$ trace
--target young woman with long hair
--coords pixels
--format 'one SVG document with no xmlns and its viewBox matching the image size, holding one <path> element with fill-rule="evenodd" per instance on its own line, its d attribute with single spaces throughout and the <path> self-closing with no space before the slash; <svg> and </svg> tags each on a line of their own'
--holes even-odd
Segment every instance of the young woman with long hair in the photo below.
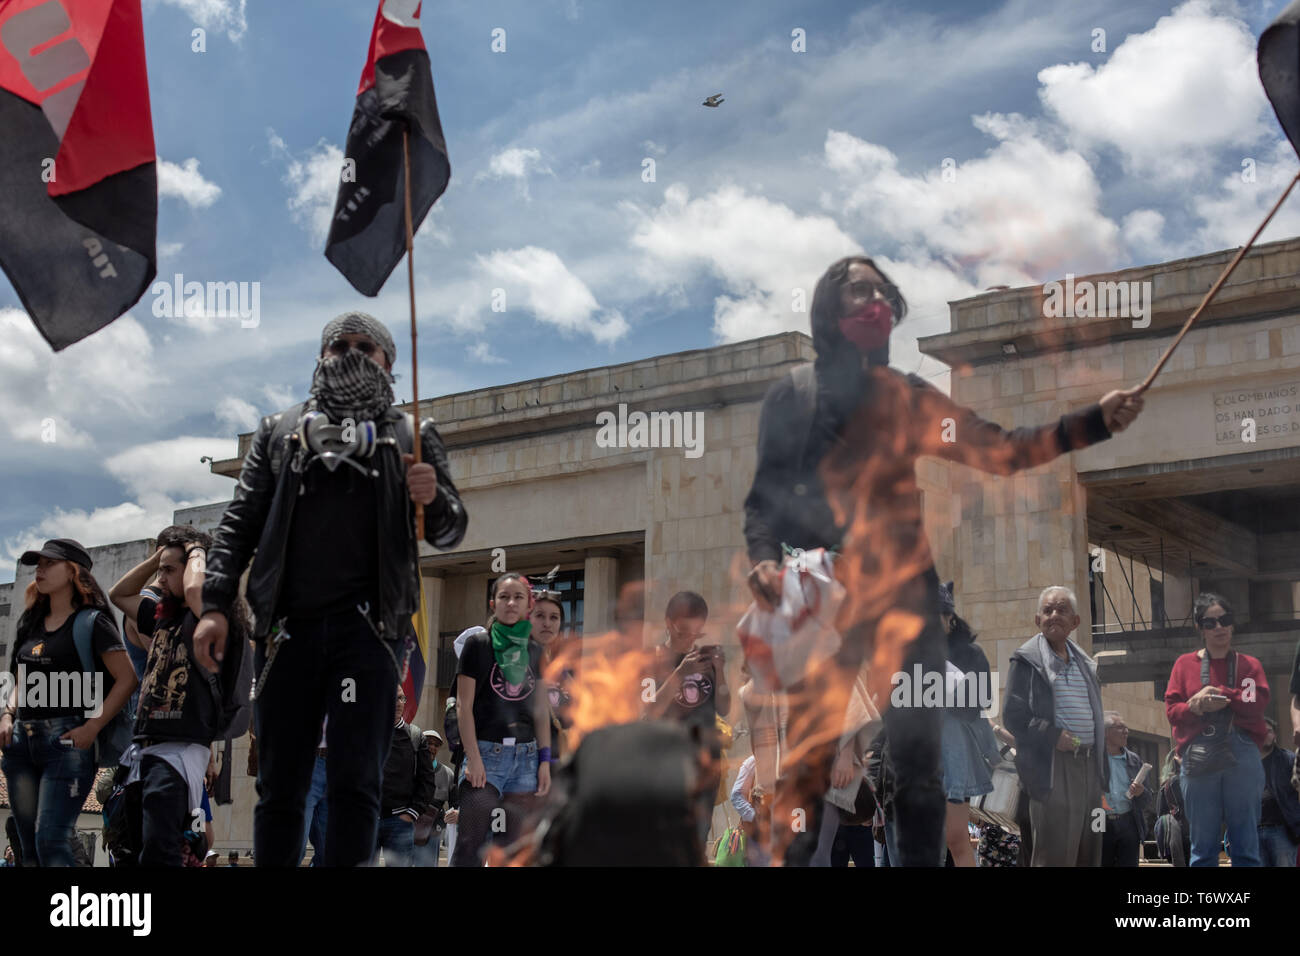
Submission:
<svg viewBox="0 0 1300 956">
<path fill-rule="evenodd" d="M 0 767 L 5 775 L 25 865 L 71 867 L 75 862 L 69 841 L 80 810 L 91 790 L 97 767 L 96 737 L 128 700 L 138 684 L 103 591 L 90 573 L 91 557 L 75 540 L 57 539 L 21 556 L 20 563 L 36 566 L 35 578 L 25 591 L 25 609 L 19 619 L 8 669 L 16 680 L 0 715 Z M 83 612 L 97 612 L 90 633 L 91 671 L 85 670 L 75 640 L 76 621 Z"/>
<path fill-rule="evenodd" d="M 486 630 L 468 636 L 460 656 L 457 686 L 459 729 L 466 756 L 460 775 L 458 833 L 451 866 L 476 866 L 492 832 L 498 810 L 504 810 L 504 841 L 507 845 L 517 836 L 534 797 L 546 796 L 550 788 L 550 708 L 541 676 L 541 645 L 531 637 L 530 611 L 533 599 L 527 578 L 514 572 L 502 575 L 492 586 L 491 611 Z"/>
<path fill-rule="evenodd" d="M 574 676 L 573 666 L 576 662 L 564 633 L 565 621 L 564 611 L 559 592 L 543 589 L 533 589 L 533 605 L 529 615 L 532 636 L 542 647 L 542 670 L 545 680 L 550 715 L 552 762 L 557 764 L 569 751 L 566 730 L 572 723 L 570 689 Z"/>
</svg>

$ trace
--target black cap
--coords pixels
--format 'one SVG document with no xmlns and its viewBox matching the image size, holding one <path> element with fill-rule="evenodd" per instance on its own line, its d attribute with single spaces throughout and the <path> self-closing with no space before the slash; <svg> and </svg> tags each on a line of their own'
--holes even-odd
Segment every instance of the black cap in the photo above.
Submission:
<svg viewBox="0 0 1300 956">
<path fill-rule="evenodd" d="M 53 539 L 45 542 L 44 546 L 38 551 L 26 551 L 19 559 L 20 563 L 26 565 L 34 565 L 38 563 L 39 558 L 44 557 L 53 560 L 65 560 L 74 562 L 87 570 L 91 570 L 93 563 L 91 557 L 78 541 L 70 539 Z"/>
</svg>

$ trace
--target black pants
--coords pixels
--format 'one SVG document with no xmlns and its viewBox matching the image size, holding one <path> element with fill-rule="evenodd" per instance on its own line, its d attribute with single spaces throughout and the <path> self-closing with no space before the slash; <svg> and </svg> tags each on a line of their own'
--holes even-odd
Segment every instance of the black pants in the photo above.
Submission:
<svg viewBox="0 0 1300 956">
<path fill-rule="evenodd" d="M 831 867 L 847 867 L 851 857 L 856 868 L 875 868 L 875 843 L 871 826 L 851 825 L 842 825 L 838 828 L 831 852 Z"/>
<path fill-rule="evenodd" d="M 169 763 L 156 755 L 146 755 L 141 760 L 142 808 L 142 845 L 139 865 L 146 866 L 183 867 L 182 843 L 184 831 L 190 823 L 189 788 L 185 780 Z"/>
<path fill-rule="evenodd" d="M 329 805 L 324 866 L 361 866 L 369 863 L 377 842 L 383 769 L 392 739 L 398 679 L 393 642 L 384 643 L 357 610 L 350 609 L 322 619 L 287 621 L 288 638 L 281 643 L 267 675 L 258 687 L 254 716 L 258 743 L 258 800 L 254 816 L 254 856 L 257 866 L 297 867 L 305 824 L 305 810 L 324 720 L 327 716 L 326 798 Z M 261 676 L 267 652 L 260 646 L 256 658 L 257 673 Z"/>
<path fill-rule="evenodd" d="M 1139 863 L 1140 843 L 1138 828 L 1132 812 L 1115 815 L 1107 815 L 1102 844 L 1102 867 L 1137 867 Z"/>
<path fill-rule="evenodd" d="M 893 812 L 898 859 L 890 861 L 893 867 L 937 867 L 943 851 L 946 808 L 941 759 L 942 709 L 935 707 L 890 707 L 883 713 L 894 780 Z M 925 673 L 945 674 L 947 643 L 938 618 L 927 621 L 923 630 L 908 647 L 900 670 L 910 675 L 918 663 Z"/>
<path fill-rule="evenodd" d="M 858 673 L 864 656 L 874 644 L 875 623 L 852 626 L 837 657 L 809 677 L 788 689 L 790 752 L 798 746 L 801 757 L 784 769 L 777 784 L 778 798 L 774 828 L 791 826 L 792 816 L 800 822 L 784 857 L 786 866 L 807 866 L 812 859 L 821 825 L 822 797 L 828 788 L 838 740 L 833 736 L 808 732 L 825 724 L 827 701 L 846 699 L 844 692 Z M 942 709 L 935 707 L 889 707 L 883 712 L 894 784 L 893 808 L 898 856 L 890 865 L 937 867 L 943 850 L 946 809 L 941 760 Z M 926 615 L 923 630 L 907 646 L 900 669 L 909 674 L 918 663 L 925 672 L 945 674 L 947 644 L 937 615 Z M 910 607 L 922 605 L 915 592 L 931 588 L 932 571 L 899 589 Z"/>
</svg>

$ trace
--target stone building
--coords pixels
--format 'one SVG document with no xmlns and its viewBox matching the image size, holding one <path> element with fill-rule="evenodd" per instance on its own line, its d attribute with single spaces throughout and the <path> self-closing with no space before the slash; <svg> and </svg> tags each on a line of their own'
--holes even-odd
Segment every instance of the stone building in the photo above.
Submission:
<svg viewBox="0 0 1300 956">
<path fill-rule="evenodd" d="M 1300 238 L 1261 246 L 1248 257 L 1148 393 L 1146 411 L 1130 430 L 1102 444 L 1017 476 L 999 479 L 929 458 L 919 464 L 927 531 L 941 578 L 955 580 L 958 611 L 973 624 L 995 670 L 1005 675 L 1011 653 L 1033 633 L 1037 594 L 1047 585 L 1066 584 L 1078 595 L 1083 620 L 1075 639 L 1099 655 L 1105 705 L 1121 711 L 1133 731 L 1131 745 L 1155 764 L 1169 748 L 1161 695 L 1174 657 L 1199 645 L 1187 619 L 1197 590 L 1210 587 L 1230 596 L 1238 613 L 1237 647 L 1263 659 L 1273 691 L 1271 711 L 1288 734 L 1287 674 L 1300 629 L 1300 390 Z M 463 545 L 446 554 L 422 546 L 421 571 L 433 634 L 416 723 L 438 728 L 455 667 L 451 638 L 487 617 L 488 585 L 501 569 L 541 575 L 557 566 L 569 624 L 590 636 L 612 630 L 618 592 L 628 582 L 646 581 L 645 640 L 659 640 L 664 604 L 679 589 L 698 590 L 710 604 L 709 641 L 724 645 L 730 686 L 738 686 L 740 655 L 733 628 L 748 604 L 742 506 L 754 474 L 759 404 L 769 384 L 814 355 L 809 337 L 791 333 L 445 396 L 421 402 L 421 414 L 437 420 L 471 521 Z M 1005 427 L 1037 425 L 1141 381 L 1231 255 L 1226 252 L 1073 281 L 1113 292 L 1121 281 L 1150 291 L 1148 317 L 1047 317 L 1042 287 L 995 291 L 951 304 L 951 332 L 922 339 L 921 350 L 953 366 L 952 397 Z M 216 809 L 217 848 L 250 848 L 253 781 L 243 774 L 246 743 L 235 750 L 235 805 Z M 93 550 L 105 584 L 148 553 L 152 541 Z M 175 520 L 212 530 L 225 507 L 220 503 L 176 513 Z M 236 478 L 252 437 L 243 435 L 238 458 L 213 463 L 214 471 Z M 1255 441 L 1243 441 L 1244 420 L 1255 421 Z M 21 567 L 11 594 L 20 595 L 28 577 Z M 741 736 L 733 766 L 748 749 Z"/>
<path fill-rule="evenodd" d="M 1175 657 L 1202 644 L 1190 623 L 1191 605 L 1199 590 L 1216 590 L 1232 601 L 1237 619 L 1234 647 L 1262 659 L 1272 691 L 1270 712 L 1289 741 L 1288 677 L 1300 630 L 1300 253 L 1300 238 L 1260 245 L 1245 258 L 1146 394 L 1146 411 L 1128 431 L 1105 442 L 1013 479 L 992 479 L 934 461 L 922 467 L 934 494 L 927 495 L 927 522 L 941 572 L 956 580 L 958 610 L 975 624 L 994 667 L 1005 674 L 1010 655 L 1033 631 L 1036 595 L 1047 585 L 1066 584 L 1079 595 L 1083 622 L 1076 637 L 1098 654 L 1105 705 L 1124 712 L 1136 747 L 1153 763 L 1169 749 L 1162 693 Z M 1149 316 L 1050 317 L 1041 287 L 998 291 L 951 304 L 951 332 L 922 339 L 922 351 L 954 366 L 951 396 L 1006 427 L 1040 423 L 1142 381 L 1235 252 L 1226 251 L 1110 274 L 1072 278 L 1079 290 L 1088 284 L 1111 303 L 1117 282 L 1147 291 Z"/>
</svg>

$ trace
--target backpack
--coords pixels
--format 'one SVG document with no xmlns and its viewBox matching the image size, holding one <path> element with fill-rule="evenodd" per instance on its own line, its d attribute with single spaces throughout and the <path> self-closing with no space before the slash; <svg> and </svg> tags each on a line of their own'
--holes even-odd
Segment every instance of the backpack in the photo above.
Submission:
<svg viewBox="0 0 1300 956">
<path fill-rule="evenodd" d="M 112 856 L 113 863 L 118 866 L 136 865 L 142 844 L 142 805 L 143 783 L 138 780 L 128 785 L 115 780 L 111 795 L 101 804 L 104 823 L 103 844 Z"/>
<path fill-rule="evenodd" d="M 100 731 L 96 737 L 97 764 L 101 766 L 117 765 L 123 753 L 132 741 L 134 718 L 128 703 L 124 705 Z M 92 637 L 96 620 L 102 612 L 97 609 L 85 608 L 76 612 L 73 625 L 73 639 L 83 672 L 91 673 L 95 671 L 92 649 Z M 114 683 L 111 674 L 106 674 L 106 698 Z"/>
<path fill-rule="evenodd" d="M 217 696 L 220 704 L 217 732 L 213 740 L 227 740 L 241 737 L 248 732 L 252 718 L 251 695 L 254 679 L 252 655 L 249 650 L 249 641 L 246 635 L 241 635 L 233 641 L 228 638 L 224 658 L 219 664 L 219 688 Z"/>
</svg>

